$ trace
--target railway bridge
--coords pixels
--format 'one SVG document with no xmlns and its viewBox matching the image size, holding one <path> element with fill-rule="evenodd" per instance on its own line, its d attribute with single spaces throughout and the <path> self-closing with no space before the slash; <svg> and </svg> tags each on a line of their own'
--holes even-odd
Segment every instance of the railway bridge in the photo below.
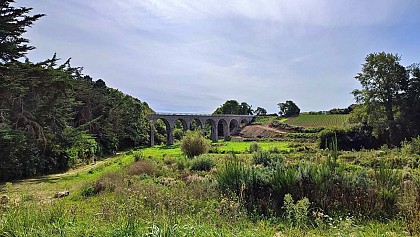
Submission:
<svg viewBox="0 0 420 237">
<path fill-rule="evenodd" d="M 197 114 L 167 114 L 160 113 L 156 114 L 152 114 L 147 117 L 150 122 L 151 120 L 150 131 L 150 145 L 153 146 L 155 145 L 154 138 L 154 127 L 157 120 L 161 119 L 165 123 L 166 127 L 166 134 L 167 139 L 166 144 L 169 145 L 173 145 L 174 141 L 173 131 L 176 121 L 180 121 L 182 125 L 184 131 L 188 130 L 188 129 L 192 130 L 193 128 L 192 124 L 195 123 L 203 132 L 205 124 L 210 124 L 211 128 L 211 140 L 214 142 L 218 141 L 220 135 L 225 138 L 235 133 L 239 132 L 241 126 L 245 126 L 251 123 L 252 119 L 256 116 L 252 115 L 233 115 L 227 114 L 223 115 Z M 219 135 L 219 126 L 223 132 Z"/>
</svg>

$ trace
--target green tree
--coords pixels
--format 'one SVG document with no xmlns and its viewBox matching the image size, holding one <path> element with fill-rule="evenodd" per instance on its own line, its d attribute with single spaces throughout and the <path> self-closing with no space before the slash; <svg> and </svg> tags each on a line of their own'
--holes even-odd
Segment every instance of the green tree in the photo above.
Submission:
<svg viewBox="0 0 420 237">
<path fill-rule="evenodd" d="M 218 108 L 216 110 L 213 114 L 227 114 L 246 115 L 252 115 L 253 113 L 252 106 L 251 106 L 245 102 L 243 102 L 240 104 L 235 100 L 228 100 L 222 105 Z"/>
<path fill-rule="evenodd" d="M 148 139 L 148 122 L 145 116 L 152 111 L 147 104 L 117 90 L 107 87 L 104 81 L 100 80 L 94 81 L 91 77 L 82 75 L 81 67 L 72 67 L 69 60 L 58 66 L 58 59 L 55 54 L 52 58 L 42 62 L 34 63 L 27 59 L 23 62 L 17 60 L 25 55 L 27 51 L 33 49 L 22 35 L 29 26 L 43 14 L 28 16 L 30 8 L 15 8 L 10 5 L 15 1 L 7 0 L 0 2 L 0 175 L 0 181 L 40 175 L 66 169 L 82 160 L 88 160 L 95 155 L 110 153 L 119 148 L 128 148 L 146 144 Z"/>
<path fill-rule="evenodd" d="M 279 103 L 278 105 L 280 110 L 279 113 L 280 116 L 288 117 L 297 116 L 300 114 L 300 110 L 298 106 L 292 101 L 291 102 L 290 100 L 283 103 Z"/>
<path fill-rule="evenodd" d="M 403 102 L 403 108 L 401 112 L 401 119 L 408 137 L 417 137 L 420 133 L 420 73 L 420 64 L 411 64 L 407 69 L 409 77 L 407 94 Z"/>
<path fill-rule="evenodd" d="M 265 109 L 261 107 L 256 107 L 258 108 L 254 111 L 257 116 L 265 116 L 267 113 L 266 109 Z"/>
<path fill-rule="evenodd" d="M 2 0 L 0 3 L 0 62 L 5 63 L 18 59 L 22 57 L 30 50 L 34 49 L 34 47 L 27 44 L 30 41 L 22 36 L 26 32 L 26 28 L 31 26 L 33 22 L 37 20 L 44 15 L 42 14 L 38 14 L 31 16 L 27 14 L 33 9 L 24 7 L 16 8 L 11 5 L 16 1 L 12 0 Z"/>
<path fill-rule="evenodd" d="M 401 59 L 400 56 L 383 52 L 380 53 L 372 53 L 367 56 L 363 65 L 362 70 L 355 78 L 361 83 L 362 89 L 353 91 L 353 95 L 355 96 L 356 102 L 363 104 L 366 112 L 364 118 L 369 125 L 374 124 L 373 126 L 377 133 L 383 133 L 387 134 L 388 145 L 398 145 L 401 139 L 397 131 L 396 117 L 401 108 L 403 100 L 408 88 L 408 79 L 406 69 L 399 63 Z"/>
</svg>

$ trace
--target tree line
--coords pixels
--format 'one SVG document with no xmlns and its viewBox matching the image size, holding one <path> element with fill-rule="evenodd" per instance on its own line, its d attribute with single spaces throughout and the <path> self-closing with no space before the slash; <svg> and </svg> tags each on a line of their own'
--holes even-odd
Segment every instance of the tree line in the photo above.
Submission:
<svg viewBox="0 0 420 237">
<path fill-rule="evenodd" d="M 45 174 L 65 170 L 78 164 L 86 162 L 96 156 L 101 156 L 112 153 L 118 150 L 147 144 L 148 138 L 148 124 L 146 115 L 152 111 L 146 103 L 107 86 L 103 80 L 95 80 L 87 75 L 82 75 L 82 67 L 72 67 L 69 60 L 61 64 L 56 56 L 41 62 L 32 62 L 25 56 L 28 51 L 34 49 L 23 35 L 30 26 L 43 15 L 29 15 L 32 8 L 20 7 L 13 7 L 14 0 L 8 0 L 0 2 L 0 180 L 8 180 Z"/>
</svg>

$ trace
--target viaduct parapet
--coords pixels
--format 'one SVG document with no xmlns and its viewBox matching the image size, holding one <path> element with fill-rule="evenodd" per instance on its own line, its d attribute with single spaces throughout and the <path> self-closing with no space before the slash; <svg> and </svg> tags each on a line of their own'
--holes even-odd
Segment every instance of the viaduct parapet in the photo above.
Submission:
<svg viewBox="0 0 420 237">
<path fill-rule="evenodd" d="M 219 136 L 226 138 L 233 134 L 238 133 L 241 126 L 245 126 L 251 123 L 252 119 L 256 116 L 250 115 L 221 115 L 199 114 L 152 114 L 147 117 L 151 122 L 150 129 L 150 145 L 153 146 L 155 145 L 154 138 L 154 127 L 157 120 L 161 119 L 166 125 L 167 145 L 173 145 L 174 141 L 173 131 L 176 121 L 180 121 L 182 125 L 184 131 L 193 129 L 192 125 L 194 121 L 203 132 L 205 124 L 210 124 L 211 128 L 211 140 L 214 142 L 218 141 Z M 220 129 L 220 135 L 218 127 Z"/>
</svg>

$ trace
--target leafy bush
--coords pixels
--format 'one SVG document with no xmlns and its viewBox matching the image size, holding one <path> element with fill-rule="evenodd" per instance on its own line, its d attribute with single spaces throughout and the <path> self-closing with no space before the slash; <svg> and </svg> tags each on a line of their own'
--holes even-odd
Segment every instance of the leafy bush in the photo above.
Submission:
<svg viewBox="0 0 420 237">
<path fill-rule="evenodd" d="M 183 129 L 179 128 L 175 128 L 173 132 L 174 139 L 179 140 L 181 140 L 184 135 L 184 133 Z"/>
<path fill-rule="evenodd" d="M 420 155 L 420 136 L 414 138 L 410 141 L 403 141 L 401 144 L 401 146 L 403 153 L 410 154 L 416 154 Z"/>
<path fill-rule="evenodd" d="M 270 166 L 274 167 L 278 164 L 283 162 L 283 157 L 276 153 L 272 153 L 268 151 L 258 151 L 253 153 L 253 163 L 256 164 L 260 164 L 264 166 Z"/>
<path fill-rule="evenodd" d="M 209 171 L 215 166 L 215 162 L 210 155 L 200 155 L 191 161 L 190 169 L 194 171 Z"/>
<path fill-rule="evenodd" d="M 183 139 L 181 144 L 181 148 L 182 152 L 190 158 L 195 157 L 193 156 L 198 156 L 207 152 L 208 151 L 210 146 L 208 142 L 203 136 L 200 131 L 196 130 L 197 131 L 187 131 L 187 132 Z"/>
<path fill-rule="evenodd" d="M 363 148 L 369 149 L 377 147 L 377 143 L 376 139 L 372 135 L 372 130 L 369 126 L 361 125 L 359 126 L 355 126 L 351 128 L 346 129 L 342 128 L 334 128 L 326 129 L 320 132 L 318 140 L 319 148 L 323 149 L 328 148 L 327 141 L 331 140 L 333 137 L 337 137 L 338 145 L 339 150 L 359 150 Z"/>
<path fill-rule="evenodd" d="M 86 198 L 94 195 L 95 193 L 94 194 L 94 189 L 93 185 L 89 184 L 91 185 L 88 185 L 84 186 L 81 190 L 81 195 Z"/>
<path fill-rule="evenodd" d="M 241 193 L 242 184 L 246 183 L 249 176 L 249 169 L 245 167 L 246 166 L 236 159 L 230 160 L 225 163 L 225 165 L 217 175 L 218 186 L 221 191 L 226 192 L 232 192 L 238 195 Z"/>
<path fill-rule="evenodd" d="M 387 215 L 391 215 L 395 214 L 397 209 L 396 207 L 398 194 L 399 194 L 401 183 L 402 178 L 401 174 L 393 170 L 388 168 L 385 164 L 381 162 L 379 168 L 380 169 L 375 170 L 376 191 L 379 196 L 379 200 L 377 204 L 378 206 L 378 211 L 382 216 Z"/>
<path fill-rule="evenodd" d="M 217 175 L 218 187 L 223 193 L 231 194 L 232 193 L 237 195 L 243 203 L 249 212 L 258 212 L 267 215 L 270 213 L 271 205 L 271 189 L 269 179 L 269 174 L 267 169 L 261 169 L 251 168 L 243 164 L 235 158 L 234 160 L 227 161 L 223 169 Z"/>
<path fill-rule="evenodd" d="M 262 149 L 260 145 L 256 142 L 253 142 L 250 144 L 249 151 L 251 153 L 258 151 Z"/>
<path fill-rule="evenodd" d="M 306 226 L 310 204 L 308 197 L 307 199 L 306 197 L 296 202 L 296 205 L 291 195 L 287 193 L 284 197 L 284 203 L 283 207 L 285 216 L 288 221 L 293 225 L 300 227 Z"/>
<path fill-rule="evenodd" d="M 139 151 L 138 151 L 134 153 L 134 161 L 136 161 L 136 162 L 144 159 L 144 155 L 143 152 Z"/>
<path fill-rule="evenodd" d="M 286 167 L 283 165 L 278 165 L 275 170 L 272 178 L 270 183 L 271 183 L 273 191 L 274 191 L 274 199 L 275 197 L 277 203 L 280 203 L 285 194 L 289 193 L 293 193 L 294 189 L 296 188 L 298 183 L 299 183 L 301 178 L 298 167 L 295 166 L 291 167 Z"/>
</svg>

